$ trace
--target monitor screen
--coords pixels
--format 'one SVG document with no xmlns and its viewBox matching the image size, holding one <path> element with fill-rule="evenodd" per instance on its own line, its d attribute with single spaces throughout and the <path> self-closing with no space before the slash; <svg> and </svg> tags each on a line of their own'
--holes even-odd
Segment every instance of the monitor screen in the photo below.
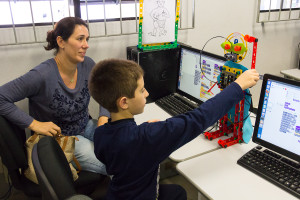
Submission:
<svg viewBox="0 0 300 200">
<path fill-rule="evenodd" d="M 214 96 L 220 92 L 220 90 L 217 85 L 213 86 L 217 80 L 220 73 L 220 67 L 223 66 L 226 61 L 227 60 L 223 57 L 206 52 L 203 51 L 201 54 L 201 61 L 202 69 L 200 63 L 200 50 L 188 47 L 182 46 L 181 51 L 179 72 L 177 90 L 178 90 L 187 94 L 202 102 L 204 102 Z"/>
<path fill-rule="evenodd" d="M 271 79 L 266 80 L 265 89 L 263 95 L 261 111 L 259 119 L 259 124 L 257 128 L 256 138 L 264 141 L 295 154 L 300 155 L 300 86 L 291 84 L 277 80 Z"/>
</svg>

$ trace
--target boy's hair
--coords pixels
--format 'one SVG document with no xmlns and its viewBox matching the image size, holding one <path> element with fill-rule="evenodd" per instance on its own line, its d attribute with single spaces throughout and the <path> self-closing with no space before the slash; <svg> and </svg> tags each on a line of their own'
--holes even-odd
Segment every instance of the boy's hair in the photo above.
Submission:
<svg viewBox="0 0 300 200">
<path fill-rule="evenodd" d="M 137 82 L 144 74 L 143 69 L 136 63 L 132 61 L 119 59 L 108 59 L 101 61 L 95 65 L 91 72 L 89 82 L 89 89 L 92 96 L 99 104 L 105 108 L 110 112 L 118 112 L 117 101 L 119 98 L 124 96 L 130 98 L 134 98 L 135 91 L 137 87 Z"/>
</svg>

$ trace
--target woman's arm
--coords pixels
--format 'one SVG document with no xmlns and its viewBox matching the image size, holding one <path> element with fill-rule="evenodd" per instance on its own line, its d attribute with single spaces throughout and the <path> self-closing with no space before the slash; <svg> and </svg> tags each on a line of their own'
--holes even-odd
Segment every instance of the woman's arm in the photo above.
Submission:
<svg viewBox="0 0 300 200">
<path fill-rule="evenodd" d="M 29 98 L 38 94 L 40 87 L 42 83 L 40 74 L 36 70 L 32 70 L 20 77 L 7 83 L 0 87 L 0 114 L 6 118 L 13 123 L 17 125 L 21 128 L 26 128 L 33 122 L 33 118 L 26 113 L 15 105 L 14 103 L 24 99 Z"/>
<path fill-rule="evenodd" d="M 14 103 L 21 100 L 39 95 L 39 92 L 44 84 L 44 80 L 40 74 L 37 70 L 34 69 L 20 77 L 7 83 L 0 87 L 0 115 L 4 116 L 7 119 L 21 128 L 28 128 L 35 132 L 46 135 L 52 135 L 61 132 L 60 128 L 52 122 L 40 122 L 36 120 L 25 112 L 16 106 Z"/>
</svg>

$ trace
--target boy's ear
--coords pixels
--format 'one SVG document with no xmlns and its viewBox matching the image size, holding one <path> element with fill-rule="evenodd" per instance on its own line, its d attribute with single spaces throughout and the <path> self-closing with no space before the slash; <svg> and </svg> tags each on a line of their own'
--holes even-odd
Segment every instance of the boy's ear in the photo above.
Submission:
<svg viewBox="0 0 300 200">
<path fill-rule="evenodd" d="M 128 109 L 127 97 L 122 97 L 118 99 L 117 102 L 118 107 L 123 110 Z"/>
</svg>

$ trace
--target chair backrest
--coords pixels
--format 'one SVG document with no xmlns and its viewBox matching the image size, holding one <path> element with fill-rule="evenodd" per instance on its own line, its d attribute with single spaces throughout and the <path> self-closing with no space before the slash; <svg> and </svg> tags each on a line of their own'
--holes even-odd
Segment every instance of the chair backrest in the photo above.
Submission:
<svg viewBox="0 0 300 200">
<path fill-rule="evenodd" d="M 70 197 L 76 194 L 76 191 L 74 185 L 73 177 L 71 172 L 70 167 L 64 153 L 59 145 L 53 137 L 48 136 L 40 139 L 40 140 L 34 147 L 32 153 L 32 159 L 36 174 L 40 185 L 42 190 L 42 194 L 43 198 L 47 199 L 56 200 L 65 199 Z"/>
<path fill-rule="evenodd" d="M 2 159 L 3 164 L 5 165 L 7 169 L 13 185 L 17 189 L 21 190 L 28 196 L 37 197 L 41 196 L 40 187 L 36 184 L 27 179 L 23 174 L 22 171 L 26 169 L 28 166 L 26 151 L 24 145 L 26 137 L 25 130 L 23 130 L 14 125 L 2 116 L 0 116 L 0 155 Z"/>
</svg>

